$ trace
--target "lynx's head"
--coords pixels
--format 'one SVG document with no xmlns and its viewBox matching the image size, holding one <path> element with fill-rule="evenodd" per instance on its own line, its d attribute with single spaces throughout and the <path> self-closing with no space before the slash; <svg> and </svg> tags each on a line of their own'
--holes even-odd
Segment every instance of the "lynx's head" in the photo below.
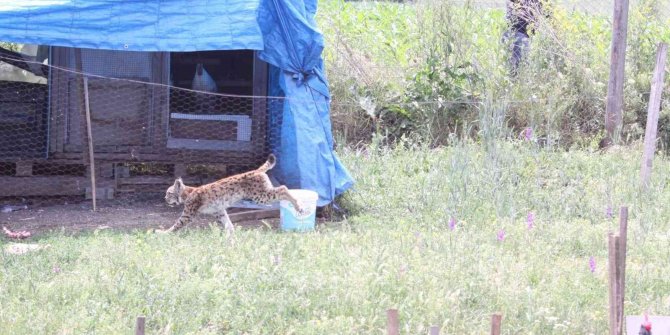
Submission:
<svg viewBox="0 0 670 335">
<path fill-rule="evenodd" d="M 186 188 L 181 178 L 175 180 L 174 184 L 167 189 L 165 197 L 165 200 L 169 206 L 173 206 L 178 205 L 183 203 L 183 194 Z"/>
</svg>

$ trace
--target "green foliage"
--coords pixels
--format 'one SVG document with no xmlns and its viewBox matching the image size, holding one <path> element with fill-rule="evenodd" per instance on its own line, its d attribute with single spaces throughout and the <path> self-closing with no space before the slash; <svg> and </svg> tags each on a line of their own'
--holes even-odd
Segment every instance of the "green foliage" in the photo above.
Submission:
<svg viewBox="0 0 670 335">
<path fill-rule="evenodd" d="M 550 17 L 539 22 L 532 37 L 530 50 L 517 77 L 511 79 L 507 62 L 509 46 L 501 41 L 506 25 L 504 10 L 475 8 L 469 2 L 427 1 L 409 4 L 367 2 L 355 3 L 333 0 L 322 2 L 319 22 L 329 43 L 326 52 L 327 69 L 334 94 L 333 115 L 335 132 L 351 143 L 370 140 L 373 133 L 391 141 L 408 137 L 419 139 L 431 145 L 445 145 L 453 135 L 481 139 L 482 129 L 487 128 L 484 110 L 499 110 L 504 120 L 496 123 L 504 128 L 497 132 L 503 136 L 514 134 L 527 127 L 533 128 L 536 137 L 549 146 L 581 147 L 600 137 L 603 128 L 608 77 L 611 36 L 610 14 L 586 13 L 557 5 L 549 9 Z M 670 39 L 667 17 L 659 15 L 660 4 L 653 0 L 645 0 L 633 5 L 630 10 L 626 75 L 623 138 L 630 143 L 643 134 L 650 81 L 657 43 Z M 660 135 L 665 146 L 670 137 L 667 124 L 670 116 L 661 116 Z M 359 101 L 372 101 L 372 108 L 361 105 Z M 670 105 L 670 99 L 664 97 L 664 106 Z"/>
<path fill-rule="evenodd" d="M 22 45 L 17 43 L 5 42 L 0 42 L 0 48 L 16 52 L 19 52 L 21 48 Z"/>
</svg>

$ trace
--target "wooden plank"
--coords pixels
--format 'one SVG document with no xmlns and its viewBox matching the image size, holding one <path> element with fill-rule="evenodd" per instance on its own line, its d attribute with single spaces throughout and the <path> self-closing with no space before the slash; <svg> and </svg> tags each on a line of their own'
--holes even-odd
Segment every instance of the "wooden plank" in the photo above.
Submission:
<svg viewBox="0 0 670 335">
<path fill-rule="evenodd" d="M 644 141 L 644 147 L 641 170 L 641 175 L 642 185 L 644 189 L 648 189 L 651 173 L 653 160 L 656 147 L 658 122 L 662 95 L 664 84 L 665 67 L 667 55 L 667 43 L 659 43 L 656 59 L 656 63 L 652 78 L 646 127 Z"/>
<path fill-rule="evenodd" d="M 629 0 L 615 0 L 613 18 L 613 28 L 611 48 L 610 73 L 609 76 L 605 123 L 606 135 L 615 144 L 619 142 L 619 134 L 622 124 L 623 94 L 623 87 L 625 80 L 625 60 L 627 40 L 628 13 L 629 5 Z"/>
<path fill-rule="evenodd" d="M 179 138 L 168 138 L 167 143 L 167 148 L 172 149 L 202 150 L 219 151 L 227 150 L 240 151 L 251 151 L 254 147 L 252 142 L 242 141 L 197 139 Z"/>
<path fill-rule="evenodd" d="M 621 267 L 619 263 L 621 258 L 620 253 L 620 237 L 616 234 L 610 233 L 608 236 L 608 258 L 609 262 L 608 266 L 609 270 L 609 315 L 610 335 L 621 335 L 622 327 L 623 325 L 619 317 L 622 306 L 620 305 L 621 297 L 621 288 L 619 288 L 621 272 Z"/>
<path fill-rule="evenodd" d="M 398 310 L 396 309 L 388 309 L 387 312 L 387 335 L 399 335 L 399 321 Z"/>
<path fill-rule="evenodd" d="M 139 316 L 136 321 L 135 334 L 136 335 L 145 335 L 145 317 L 143 316 Z"/>
<path fill-rule="evenodd" d="M 174 184 L 175 178 L 171 176 L 131 176 L 133 177 L 121 178 L 117 179 L 118 185 L 168 185 Z M 183 177 L 182 179 L 186 185 L 200 184 L 201 178 L 193 177 Z M 203 180 L 206 182 L 209 180 Z"/>
<path fill-rule="evenodd" d="M 24 177 L 28 176 L 32 176 L 33 168 L 33 163 L 29 161 L 17 161 L 15 165 L 16 167 L 16 176 Z"/>
<path fill-rule="evenodd" d="M 0 194 L 3 196 L 34 196 L 57 195 L 85 195 L 85 188 L 89 185 L 87 177 L 67 176 L 43 176 L 21 177 L 0 176 Z"/>
<path fill-rule="evenodd" d="M 278 209 L 269 209 L 265 210 L 253 210 L 234 213 L 229 214 L 230 221 L 234 223 L 244 221 L 258 220 L 275 218 L 279 218 L 280 214 Z"/>
<path fill-rule="evenodd" d="M 501 330 L 502 316 L 500 313 L 496 313 L 492 315 L 491 326 L 491 335 L 499 335 L 501 334 Z"/>
<path fill-rule="evenodd" d="M 624 312 L 625 290 L 625 272 L 626 266 L 627 244 L 627 234 L 628 212 L 628 207 L 621 207 L 620 212 L 619 243 L 620 241 L 619 250 L 619 259 L 617 260 L 619 269 L 619 279 L 618 281 L 619 299 L 618 303 L 619 307 L 617 318 L 621 334 L 623 328 Z"/>
<path fill-rule="evenodd" d="M 126 148 L 119 148 L 124 150 L 124 152 L 96 152 L 96 159 L 119 162 L 165 162 L 169 163 L 178 162 L 186 162 L 190 164 L 207 163 L 222 163 L 231 166 L 261 165 L 267 157 L 266 152 L 261 160 L 247 151 L 217 151 L 195 150 L 185 150 L 171 149 L 165 152 L 145 152 L 141 150 L 135 150 L 135 155 L 129 152 L 134 149 Z M 62 160 L 82 160 L 82 152 L 66 152 L 64 153 L 53 153 L 52 158 Z"/>
</svg>

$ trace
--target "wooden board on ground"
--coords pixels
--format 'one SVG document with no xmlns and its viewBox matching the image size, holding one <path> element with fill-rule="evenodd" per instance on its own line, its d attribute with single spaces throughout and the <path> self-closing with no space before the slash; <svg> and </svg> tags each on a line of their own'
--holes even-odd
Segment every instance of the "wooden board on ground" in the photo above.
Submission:
<svg viewBox="0 0 670 335">
<path fill-rule="evenodd" d="M 66 176 L 12 177 L 7 176 L 0 176 L 0 185 L 3 185 L 0 192 L 2 196 L 31 196 L 54 195 L 84 195 L 86 187 L 90 185 L 89 181 L 86 177 Z"/>
<path fill-rule="evenodd" d="M 234 223 L 245 221 L 255 221 L 265 219 L 275 218 L 279 218 L 279 209 L 260 209 L 258 210 L 246 210 L 234 213 L 229 214 L 230 220 Z"/>
<path fill-rule="evenodd" d="M 670 316 L 649 316 L 649 320 L 652 325 L 651 333 L 654 335 L 670 335 Z M 644 316 L 626 316 L 626 335 L 638 335 L 641 325 L 644 321 Z"/>
</svg>

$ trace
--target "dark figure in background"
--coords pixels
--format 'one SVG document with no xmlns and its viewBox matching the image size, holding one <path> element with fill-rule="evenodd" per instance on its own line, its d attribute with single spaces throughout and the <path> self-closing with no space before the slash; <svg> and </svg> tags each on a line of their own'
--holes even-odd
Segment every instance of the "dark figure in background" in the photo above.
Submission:
<svg viewBox="0 0 670 335">
<path fill-rule="evenodd" d="M 542 15 L 542 0 L 509 0 L 507 3 L 507 12 L 506 17 L 509 24 L 509 29 L 503 34 L 503 42 L 510 45 L 511 54 L 509 59 L 512 77 L 517 74 L 520 62 L 528 51 L 530 45 L 529 36 L 534 32 L 533 30 L 538 18 Z"/>
</svg>

